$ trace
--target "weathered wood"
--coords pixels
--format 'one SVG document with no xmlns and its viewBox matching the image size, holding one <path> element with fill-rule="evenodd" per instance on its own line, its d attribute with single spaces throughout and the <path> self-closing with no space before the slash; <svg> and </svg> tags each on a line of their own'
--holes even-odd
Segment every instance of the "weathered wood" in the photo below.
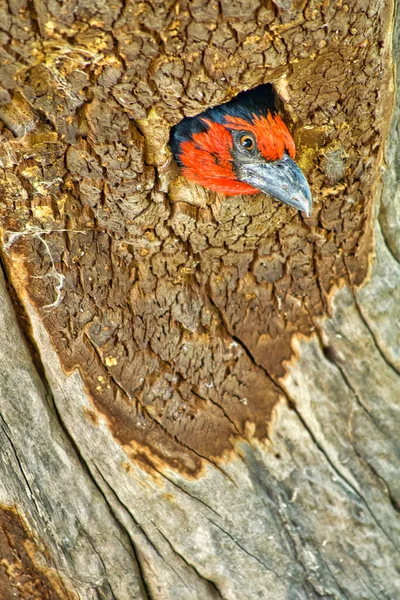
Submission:
<svg viewBox="0 0 400 600">
<path fill-rule="evenodd" d="M 399 520 L 400 273 L 399 214 L 400 97 L 387 135 L 392 102 L 392 3 L 342 2 L 313 5 L 303 2 L 151 2 L 53 4 L 42 1 L 5 5 L 0 95 L 2 190 L 0 209 L 3 231 L 0 331 L 0 599 L 165 600 L 224 598 L 228 600 L 395 599 L 400 598 Z M 184 114 L 192 114 L 268 79 L 275 83 L 296 138 L 301 163 L 312 183 L 316 206 L 311 219 L 304 219 L 264 196 L 225 199 L 211 194 L 180 179 L 166 147 L 169 128 Z M 380 180 L 387 137 L 385 172 Z M 332 171 L 332 159 L 344 163 Z"/>
</svg>

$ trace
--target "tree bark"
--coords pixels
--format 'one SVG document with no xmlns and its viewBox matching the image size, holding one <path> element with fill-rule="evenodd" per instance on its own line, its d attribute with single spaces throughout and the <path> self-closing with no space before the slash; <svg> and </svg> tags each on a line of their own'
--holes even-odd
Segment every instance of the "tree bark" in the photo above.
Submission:
<svg viewBox="0 0 400 600">
<path fill-rule="evenodd" d="M 1 4 L 0 129 L 0 213 L 2 232 L 0 297 L 0 598 L 46 600 L 312 599 L 395 600 L 400 597 L 399 521 L 400 256 L 399 228 L 400 100 L 395 101 L 394 61 L 399 61 L 399 23 L 391 0 L 320 3 L 302 0 L 137 0 L 91 1 L 10 0 Z M 191 184 L 180 176 L 167 146 L 170 126 L 264 82 L 272 82 L 297 145 L 298 159 L 311 185 L 315 205 L 310 219 L 262 195 L 226 198 Z"/>
</svg>

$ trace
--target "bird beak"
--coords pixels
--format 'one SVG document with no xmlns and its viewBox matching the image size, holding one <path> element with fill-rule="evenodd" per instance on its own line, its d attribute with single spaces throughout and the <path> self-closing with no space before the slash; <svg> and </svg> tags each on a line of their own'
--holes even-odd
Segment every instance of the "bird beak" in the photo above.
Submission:
<svg viewBox="0 0 400 600">
<path fill-rule="evenodd" d="M 239 180 L 247 183 L 257 189 L 288 205 L 306 213 L 307 218 L 310 216 L 312 207 L 312 198 L 310 188 L 304 175 L 296 163 L 286 154 L 282 159 L 271 162 L 262 162 L 246 163 L 240 164 L 237 168 L 237 176 Z"/>
</svg>

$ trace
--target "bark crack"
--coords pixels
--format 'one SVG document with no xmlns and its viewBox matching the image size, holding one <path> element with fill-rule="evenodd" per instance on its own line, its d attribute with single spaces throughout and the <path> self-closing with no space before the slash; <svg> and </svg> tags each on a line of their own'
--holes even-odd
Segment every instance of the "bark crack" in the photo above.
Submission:
<svg viewBox="0 0 400 600">
<path fill-rule="evenodd" d="M 388 497 L 394 510 L 400 514 L 400 508 L 398 503 L 393 496 L 387 483 L 383 477 L 378 473 L 371 463 L 360 454 L 355 445 L 354 450 L 357 455 L 362 462 L 367 465 L 367 466 L 376 478 L 381 481 L 386 491 Z"/>
<path fill-rule="evenodd" d="M 54 407 L 60 424 L 64 432 L 78 456 L 81 464 L 85 472 L 88 476 L 103 499 L 114 521 L 128 537 L 130 539 L 128 532 L 126 530 L 116 517 L 97 481 L 90 471 L 89 466 L 79 449 L 72 435 L 69 431 L 63 420 L 56 404 L 53 395 L 52 398 Z M 139 584 L 146 600 L 153 600 L 152 596 L 148 594 L 147 583 L 145 579 L 141 564 L 139 560 L 137 551 L 133 543 L 131 542 L 132 553 L 135 560 L 139 578 Z M 113 592 L 110 582 L 108 583 L 112 592 Z"/>
<path fill-rule="evenodd" d="M 181 558 L 186 565 L 190 568 L 202 579 L 208 582 L 221 600 L 228 600 L 222 593 L 217 584 L 212 580 L 208 578 L 201 574 L 195 566 L 184 556 L 175 548 L 171 542 L 157 526 L 153 523 L 154 526 L 174 553 Z"/>
<path fill-rule="evenodd" d="M 277 577 L 281 579 L 283 577 L 279 573 L 269 566 L 264 563 L 260 558 L 250 552 L 227 531 L 218 524 L 212 520 L 208 519 L 209 522 L 216 527 L 231 539 L 234 544 L 239 548 L 247 555 L 255 560 L 264 568 L 268 571 L 274 573 Z"/>
<path fill-rule="evenodd" d="M 296 413 L 301 422 L 311 438 L 316 447 L 325 457 L 328 463 L 337 475 L 340 480 L 344 482 L 361 501 L 362 501 L 368 512 L 379 529 L 391 543 L 398 552 L 399 548 L 379 522 L 364 496 L 349 480 L 344 473 L 341 472 L 324 448 L 322 444 L 318 441 L 314 433 L 296 406 L 293 405 L 292 408 Z"/>
<path fill-rule="evenodd" d="M 291 526 L 290 517 L 286 513 L 287 503 L 284 498 L 281 498 L 281 493 L 276 494 L 274 490 L 269 487 L 259 476 L 258 459 L 253 455 L 248 463 L 248 467 L 251 474 L 255 479 L 265 496 L 266 495 L 276 509 L 278 516 L 272 511 L 270 506 L 266 504 L 265 498 L 262 495 L 262 501 L 268 510 L 273 520 L 276 529 L 282 537 L 284 543 L 290 556 L 294 560 L 296 565 L 301 573 L 301 584 L 308 597 L 312 597 L 309 594 L 314 591 L 320 595 L 313 582 L 310 576 L 310 569 L 305 563 L 299 551 L 299 543 Z M 295 586 L 300 587 L 297 579 L 295 579 Z M 256 462 L 255 466 L 252 461 Z M 301 541 L 302 546 L 304 541 Z"/>
<path fill-rule="evenodd" d="M 199 392 L 195 391 L 192 388 L 192 393 L 201 400 L 205 401 L 206 402 L 208 401 L 215 406 L 220 409 L 224 416 L 229 422 L 235 430 L 237 434 L 242 440 L 246 440 L 247 442 L 251 444 L 251 440 L 243 435 L 238 428 L 236 424 L 226 412 L 221 404 L 213 400 L 209 397 L 203 397 Z"/>
<path fill-rule="evenodd" d="M 211 290 L 209 286 L 209 292 L 207 296 L 215 310 L 216 310 L 221 322 L 221 324 L 224 329 L 226 333 L 232 340 L 236 342 L 254 366 L 262 370 L 270 381 L 287 397 L 287 393 L 281 386 L 273 377 L 264 366 L 258 363 L 253 356 L 251 352 L 245 343 L 237 336 L 232 332 L 230 327 L 226 320 L 226 318 L 214 299 Z"/>
<path fill-rule="evenodd" d="M 156 600 L 152 593 L 146 578 L 144 569 L 135 543 L 129 531 L 126 526 L 119 517 L 100 485 L 96 482 L 99 491 L 115 520 L 125 532 L 129 541 L 131 549 L 134 555 L 140 574 L 141 581 L 145 592 L 146 600 Z M 109 485 L 98 466 L 93 462 L 93 466 L 97 474 L 109 492 L 119 504 L 126 512 L 132 520 L 137 528 L 142 534 L 161 559 L 169 566 L 170 566 L 149 538 L 146 533 L 136 520 L 131 512 L 121 500 L 113 488 Z M 93 479 L 96 481 L 95 477 L 92 475 Z"/>
<path fill-rule="evenodd" d="M 395 449 L 396 451 L 400 451 L 400 449 L 392 439 L 388 438 L 388 435 L 383 431 L 381 427 L 365 404 L 362 401 L 360 397 L 350 382 L 342 366 L 327 352 L 322 340 L 320 327 L 317 324 L 315 330 L 324 356 L 340 373 L 344 382 L 351 391 L 352 392 L 357 403 L 360 407 L 367 415 L 377 429 L 378 429 L 385 439 L 388 439 Z"/>
<path fill-rule="evenodd" d="M 80 522 L 79 529 L 85 536 L 88 542 L 92 548 L 94 552 L 98 558 L 102 566 L 104 574 L 103 577 L 103 581 L 108 585 L 108 590 L 111 594 L 113 600 L 118 600 L 113 591 L 105 575 L 107 574 L 107 569 L 103 559 L 101 555 L 97 549 L 92 538 L 91 537 L 84 528 Z"/>
<path fill-rule="evenodd" d="M 229 479 L 234 486 L 237 487 L 236 483 L 232 478 L 218 463 L 214 461 L 210 458 L 196 451 L 192 447 L 188 446 L 175 435 L 170 432 L 161 422 L 160 420 L 155 418 L 154 415 L 149 414 L 145 407 L 143 408 L 149 416 L 151 418 L 160 426 L 167 435 L 169 437 L 182 446 L 203 460 L 212 465 L 224 475 L 228 479 Z"/>
<path fill-rule="evenodd" d="M 108 483 L 101 472 L 98 466 L 94 463 L 95 468 L 102 481 L 114 498 L 129 516 L 131 518 L 135 525 L 164 563 L 171 569 L 186 588 L 188 587 L 174 567 L 164 558 L 158 549 L 151 540 L 145 531 L 135 518 L 129 508 L 121 499 L 115 491 Z M 187 559 L 178 552 L 174 548 L 170 541 L 151 519 L 150 521 L 154 527 L 174 553 L 181 558 L 184 563 L 192 570 L 194 571 L 199 578 L 210 583 L 211 585 L 215 586 L 215 584 L 199 573 L 194 565 L 187 561 Z M 110 505 L 104 494 L 103 494 L 112 511 L 119 523 L 120 520 Z M 149 600 L 155 600 L 150 594 Z M 129 531 L 127 531 L 130 540 L 132 541 Z M 125 525 L 121 524 L 125 529 Z"/>
<path fill-rule="evenodd" d="M 17 463 L 23 479 L 29 492 L 30 497 L 36 509 L 37 514 L 40 516 L 41 512 L 40 508 L 37 503 L 35 496 L 33 492 L 26 474 L 21 461 L 19 457 L 16 449 L 13 443 L 8 425 L 1 412 L 0 413 L 0 419 L 2 423 L 2 427 L 3 431 L 9 442 L 15 459 Z"/>
<path fill-rule="evenodd" d="M 388 366 L 396 375 L 400 375 L 400 371 L 388 358 L 385 354 L 378 342 L 375 335 L 368 322 L 362 311 L 360 303 L 359 303 L 355 292 L 354 296 L 355 304 L 358 313 L 359 313 L 360 317 L 367 329 L 370 334 L 375 347 L 384 361 Z"/>
<path fill-rule="evenodd" d="M 2 424 L 2 429 L 9 442 L 12 452 L 17 463 L 23 479 L 27 487 L 29 494 L 30 498 L 35 506 L 36 512 L 39 518 L 42 516 L 42 512 L 38 504 L 31 488 L 23 467 L 18 455 L 17 451 L 14 445 L 10 434 L 8 425 L 1 412 L 0 413 L 0 420 Z M 70 598 L 70 591 L 66 588 L 63 577 L 55 561 L 52 559 L 51 565 L 55 570 L 58 576 L 59 580 L 66 595 L 66 597 Z"/>
<path fill-rule="evenodd" d="M 170 478 L 163 472 L 157 468 L 145 454 L 139 453 L 142 459 L 156 472 L 164 479 L 170 483 L 175 487 L 181 492 L 185 494 L 194 500 L 199 502 L 209 510 L 213 512 L 217 516 L 222 519 L 222 515 L 201 499 L 197 496 L 192 495 L 189 491 L 185 489 L 175 482 Z"/>
<path fill-rule="evenodd" d="M 350 600 L 348 596 L 344 591 L 341 585 L 339 584 L 328 563 L 321 557 L 322 560 L 326 568 L 330 574 L 338 589 L 343 595 L 343 596 L 346 600 Z M 335 596 L 329 592 L 329 596 L 333 597 L 335 600 Z"/>
<path fill-rule="evenodd" d="M 377 226 L 379 226 L 383 241 L 386 248 L 393 259 L 397 264 L 400 264 L 400 261 L 393 250 L 392 249 L 388 240 L 385 234 L 385 232 L 384 227 L 383 227 L 379 217 L 378 216 L 377 222 Z"/>
</svg>

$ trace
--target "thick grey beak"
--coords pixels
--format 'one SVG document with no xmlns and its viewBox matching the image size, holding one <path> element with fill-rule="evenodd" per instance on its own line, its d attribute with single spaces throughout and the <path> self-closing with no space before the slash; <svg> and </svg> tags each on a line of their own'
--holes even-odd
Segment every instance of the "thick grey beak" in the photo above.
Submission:
<svg viewBox="0 0 400 600">
<path fill-rule="evenodd" d="M 300 168 L 286 153 L 282 159 L 271 162 L 265 162 L 243 163 L 238 166 L 236 172 L 239 180 L 247 183 L 257 189 L 288 205 L 306 213 L 307 217 L 310 216 L 312 208 L 312 198 L 310 189 L 306 179 Z"/>
</svg>

